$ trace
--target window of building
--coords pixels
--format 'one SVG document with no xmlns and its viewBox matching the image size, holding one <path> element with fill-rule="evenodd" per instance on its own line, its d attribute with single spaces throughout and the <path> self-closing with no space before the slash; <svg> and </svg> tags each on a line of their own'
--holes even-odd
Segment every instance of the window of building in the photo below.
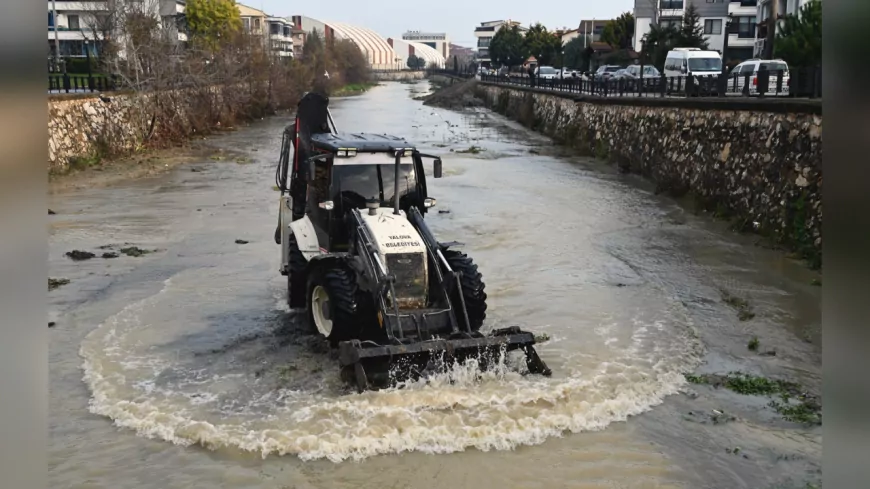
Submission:
<svg viewBox="0 0 870 489">
<path fill-rule="evenodd" d="M 254 21 L 254 30 L 255 32 L 259 32 L 261 28 L 260 18 L 255 18 Z"/>
<path fill-rule="evenodd" d="M 246 17 L 246 18 L 241 19 L 243 20 L 243 26 L 246 31 L 250 31 L 251 29 L 251 19 Z"/>
<path fill-rule="evenodd" d="M 660 9 L 684 9 L 684 0 L 661 0 L 660 5 Z"/>
<path fill-rule="evenodd" d="M 722 19 L 706 19 L 704 22 L 704 34 L 711 35 L 718 35 L 722 33 Z"/>
<path fill-rule="evenodd" d="M 665 28 L 669 27 L 680 28 L 681 24 L 681 18 L 677 17 L 672 18 L 661 18 L 660 23 L 661 27 Z"/>
<path fill-rule="evenodd" d="M 734 25 L 736 25 L 736 32 L 739 38 L 755 38 L 756 24 L 756 17 L 752 16 L 741 16 L 735 18 Z"/>
<path fill-rule="evenodd" d="M 68 28 L 71 30 L 80 30 L 80 24 L 79 20 L 80 20 L 78 15 L 69 15 L 67 16 L 68 24 Z"/>
</svg>

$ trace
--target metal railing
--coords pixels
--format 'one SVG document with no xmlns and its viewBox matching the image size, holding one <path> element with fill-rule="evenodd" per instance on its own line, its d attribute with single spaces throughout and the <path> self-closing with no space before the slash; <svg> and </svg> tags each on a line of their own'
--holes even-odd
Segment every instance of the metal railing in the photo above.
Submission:
<svg viewBox="0 0 870 489">
<path fill-rule="evenodd" d="M 740 74 L 701 76 L 663 76 L 657 77 L 606 79 L 589 76 L 568 77 L 544 79 L 532 79 L 525 75 L 518 74 L 506 75 L 478 75 L 481 81 L 506 85 L 521 86 L 576 94 L 592 95 L 606 97 L 735 97 L 795 97 L 815 99 L 821 97 L 821 67 L 810 67 L 790 70 L 784 73 L 780 71 L 760 71 L 756 74 Z"/>
<path fill-rule="evenodd" d="M 472 78 L 475 76 L 475 72 L 471 70 L 467 70 L 439 69 L 427 69 L 426 72 L 428 76 L 435 75 L 441 75 L 462 78 Z"/>
<path fill-rule="evenodd" d="M 105 92 L 114 91 L 119 89 L 120 85 L 116 76 L 92 75 L 72 75 L 68 73 L 62 74 L 48 74 L 48 89 L 49 93 L 82 93 Z"/>
<path fill-rule="evenodd" d="M 388 68 L 386 69 L 371 69 L 370 71 L 373 73 L 388 73 L 409 72 L 413 72 L 424 71 L 425 68 L 416 69 L 404 68 Z"/>
</svg>

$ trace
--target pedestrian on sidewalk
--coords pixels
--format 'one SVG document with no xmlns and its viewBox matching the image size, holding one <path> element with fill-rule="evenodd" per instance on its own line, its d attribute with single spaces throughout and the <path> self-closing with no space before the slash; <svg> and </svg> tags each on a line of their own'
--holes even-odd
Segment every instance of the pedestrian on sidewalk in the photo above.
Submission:
<svg viewBox="0 0 870 489">
<path fill-rule="evenodd" d="M 528 73 L 530 81 L 530 85 L 531 87 L 535 87 L 535 67 L 533 64 L 529 64 L 528 71 Z"/>
</svg>

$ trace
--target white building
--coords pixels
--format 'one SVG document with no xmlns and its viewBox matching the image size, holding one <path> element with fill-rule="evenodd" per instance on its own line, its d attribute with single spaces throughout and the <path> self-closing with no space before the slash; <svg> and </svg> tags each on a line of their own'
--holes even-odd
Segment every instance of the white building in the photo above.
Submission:
<svg viewBox="0 0 870 489">
<path fill-rule="evenodd" d="M 371 29 L 351 24 L 340 22 L 323 21 L 305 16 L 293 16 L 293 23 L 307 35 L 316 30 L 324 39 L 346 39 L 355 43 L 366 57 L 371 68 L 377 70 L 389 70 L 396 69 L 400 58 L 387 41 Z"/>
<path fill-rule="evenodd" d="M 727 59 L 742 61 L 753 57 L 753 47 L 755 43 L 757 31 L 756 24 L 758 0 L 738 0 L 729 2 L 729 6 L 728 13 L 731 18 L 731 28 L 728 34 L 728 49 L 726 55 Z"/>
<path fill-rule="evenodd" d="M 725 36 L 728 36 L 728 47 L 725 60 L 744 60 L 752 57 L 752 48 L 755 43 L 756 33 L 756 21 L 759 3 L 771 0 L 635 0 L 634 14 L 636 21 L 634 41 L 634 48 L 639 52 L 642 48 L 642 40 L 654 23 L 664 26 L 670 25 L 680 27 L 686 9 L 690 4 L 694 5 L 699 15 L 702 28 L 710 49 L 721 52 L 725 46 Z M 731 30 L 727 33 L 729 16 L 731 17 Z M 800 0 L 781 0 L 790 2 Z"/>
<path fill-rule="evenodd" d="M 266 20 L 269 30 L 268 42 L 273 52 L 280 57 L 294 57 L 293 22 L 288 19 L 274 16 L 268 16 Z"/>
<path fill-rule="evenodd" d="M 86 50 L 93 56 L 99 56 L 102 39 L 110 35 L 115 28 L 112 9 L 117 7 L 116 16 L 118 11 L 125 12 L 134 10 L 147 12 L 158 16 L 162 28 L 166 30 L 179 41 L 186 41 L 187 37 L 183 32 L 179 32 L 176 25 L 176 17 L 185 10 L 185 0 L 152 0 L 128 4 L 120 7 L 107 0 L 79 1 L 56 1 L 48 0 L 48 45 L 50 59 L 57 53 L 63 58 L 83 58 L 87 56 Z M 123 57 L 123 47 L 119 54 Z"/>
<path fill-rule="evenodd" d="M 519 21 L 505 20 L 492 21 L 482 22 L 475 30 L 474 34 L 477 39 L 478 57 L 478 61 L 482 67 L 490 67 L 491 60 L 489 53 L 489 45 L 492 39 L 501 27 L 517 25 L 524 33 L 527 29 L 521 26 Z"/>
<path fill-rule="evenodd" d="M 407 31 L 402 36 L 402 40 L 407 41 L 420 43 L 429 46 L 437 52 L 446 60 L 450 58 L 450 40 L 446 33 L 439 33 L 415 31 Z"/>
<path fill-rule="evenodd" d="M 433 66 L 444 69 L 446 60 L 440 53 L 427 44 L 399 39 L 388 38 L 387 42 L 393 49 L 397 56 L 397 68 L 406 70 L 408 58 L 413 55 L 424 60 L 426 68 Z"/>
<path fill-rule="evenodd" d="M 237 7 L 241 17 L 243 29 L 250 34 L 262 37 L 265 44 L 275 56 L 286 58 L 294 57 L 293 34 L 294 23 L 289 19 L 270 15 L 263 11 L 237 2 Z"/>
<path fill-rule="evenodd" d="M 593 42 L 599 42 L 605 26 L 611 20 L 605 19 L 594 19 L 592 20 L 581 20 L 578 28 L 570 30 L 564 30 L 561 36 L 563 46 L 577 37 L 585 37 L 587 42 L 590 44 Z"/>
<path fill-rule="evenodd" d="M 54 1 L 48 0 L 48 35 L 49 55 L 54 56 L 56 52 L 62 57 L 86 57 L 86 41 L 88 39 L 87 48 L 92 56 L 97 54 L 99 46 L 98 36 L 94 31 L 101 31 L 100 19 L 105 19 L 109 12 L 109 7 L 106 1 L 73 2 L 69 1 Z"/>
</svg>

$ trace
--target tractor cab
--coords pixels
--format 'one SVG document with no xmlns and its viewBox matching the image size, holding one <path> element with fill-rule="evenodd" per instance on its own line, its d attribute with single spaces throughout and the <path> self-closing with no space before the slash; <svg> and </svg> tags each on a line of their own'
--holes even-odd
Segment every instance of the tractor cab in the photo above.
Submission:
<svg viewBox="0 0 870 489">
<path fill-rule="evenodd" d="M 292 221 L 308 216 L 321 247 L 327 252 L 346 251 L 349 245 L 348 216 L 352 209 L 392 208 L 395 213 L 408 212 L 412 207 L 424 214 L 436 201 L 428 197 L 423 162 L 424 157 L 434 158 L 434 178 L 441 177 L 441 160 L 437 157 L 422 154 L 405 139 L 389 135 L 368 133 L 338 133 L 328 110 L 328 98 L 318 93 L 307 93 L 300 102 L 294 124 L 285 128 L 285 150 L 287 138 L 292 141 L 294 152 L 291 172 L 289 151 L 283 151 L 282 161 L 279 166 L 278 185 L 281 190 L 287 189 L 292 203 Z"/>
<path fill-rule="evenodd" d="M 329 134 L 313 134 L 311 141 L 314 150 L 322 156 L 310 159 L 306 212 L 316 231 L 319 243 L 328 243 L 327 251 L 345 251 L 349 243 L 348 216 L 352 209 L 359 209 L 368 212 L 383 212 L 390 209 L 394 212 L 407 213 L 413 206 L 423 214 L 435 204 L 435 200 L 428 197 L 422 155 L 405 140 L 388 135 L 366 134 Z M 440 160 L 436 159 L 434 177 L 440 177 Z"/>
</svg>

